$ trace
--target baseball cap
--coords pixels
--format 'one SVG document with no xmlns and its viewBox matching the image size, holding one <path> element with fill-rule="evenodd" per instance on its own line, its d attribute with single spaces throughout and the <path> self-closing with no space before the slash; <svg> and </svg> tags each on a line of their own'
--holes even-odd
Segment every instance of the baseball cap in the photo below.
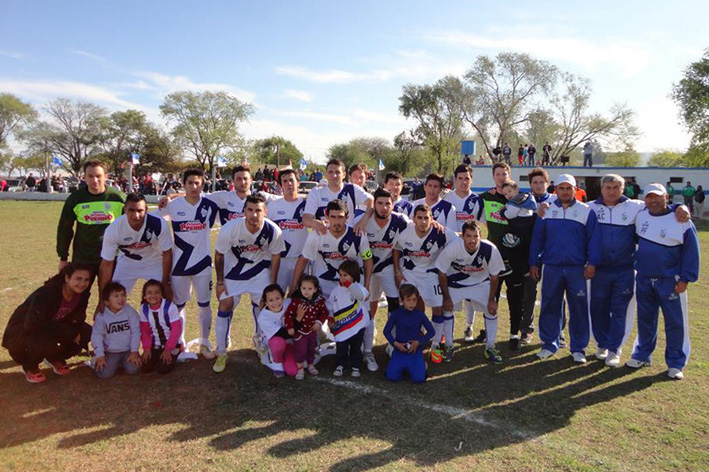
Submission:
<svg viewBox="0 0 709 472">
<path fill-rule="evenodd" d="M 648 185 L 647 185 L 644 190 L 644 195 L 653 194 L 659 195 L 663 196 L 668 194 L 665 188 L 662 184 L 658 183 L 652 183 Z"/>
<path fill-rule="evenodd" d="M 573 175 L 567 174 L 562 174 L 558 176 L 556 183 L 557 186 L 564 183 L 568 183 L 575 187 L 577 184 L 576 185 L 576 180 Z"/>
</svg>

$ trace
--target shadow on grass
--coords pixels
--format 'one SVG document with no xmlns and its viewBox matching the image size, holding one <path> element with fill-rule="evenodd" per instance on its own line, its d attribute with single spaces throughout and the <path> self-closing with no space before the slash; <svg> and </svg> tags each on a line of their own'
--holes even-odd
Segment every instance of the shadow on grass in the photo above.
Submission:
<svg viewBox="0 0 709 472">
<path fill-rule="evenodd" d="M 321 379 L 298 382 L 288 379 L 275 380 L 257 361 L 254 352 L 244 349 L 231 352 L 227 372 L 218 376 L 211 372 L 211 363 L 200 361 L 180 366 L 170 375 L 119 376 L 106 381 L 97 380 L 89 368 L 80 368 L 64 379 L 52 375 L 44 385 L 28 385 L 18 371 L 0 373 L 3 399 L 12 399 L 0 413 L 2 424 L 14 426 L 0 431 L 0 447 L 16 446 L 60 434 L 59 448 L 75 448 L 128 435 L 154 425 L 183 425 L 167 439 L 176 443 L 205 438 L 215 450 L 236 450 L 257 441 L 265 441 L 266 453 L 275 458 L 294 458 L 319 450 L 334 470 L 366 470 L 406 459 L 425 467 L 519 442 L 529 441 L 567 426 L 577 410 L 646 389 L 661 378 L 625 369 L 607 369 L 599 361 L 580 366 L 574 364 L 566 351 L 545 362 L 536 361 L 531 347 L 516 354 L 499 367 L 485 364 L 482 346 L 459 348 L 453 363 L 431 368 L 432 376 L 425 385 L 391 384 L 384 379 L 382 372 L 366 375 L 355 382 L 336 380 L 330 374 L 333 358 L 321 362 Z M 375 439 L 386 444 L 377 452 L 363 454 L 362 438 Z M 387 358 L 380 346 L 376 353 L 384 369 Z"/>
</svg>

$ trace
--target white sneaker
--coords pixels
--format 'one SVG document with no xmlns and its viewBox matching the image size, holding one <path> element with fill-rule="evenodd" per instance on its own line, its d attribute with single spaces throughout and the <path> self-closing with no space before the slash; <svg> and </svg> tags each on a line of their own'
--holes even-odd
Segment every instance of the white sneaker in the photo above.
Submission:
<svg viewBox="0 0 709 472">
<path fill-rule="evenodd" d="M 475 337 L 473 331 L 472 326 L 470 326 L 465 330 L 464 335 L 464 341 L 469 342 L 475 341 Z"/>
<path fill-rule="evenodd" d="M 357 368 L 352 368 L 351 376 L 355 378 L 359 378 L 361 375 L 361 373 L 359 369 Z"/>
<path fill-rule="evenodd" d="M 343 366 L 337 366 L 333 372 L 333 375 L 336 377 L 341 377 L 343 374 L 344 370 Z"/>
<path fill-rule="evenodd" d="M 583 352 L 573 352 L 572 355 L 574 362 L 580 364 L 584 364 L 588 361 L 587 360 Z"/>
<path fill-rule="evenodd" d="M 379 368 L 379 367 L 373 354 L 369 353 L 365 355 L 364 360 L 368 370 L 371 372 L 376 372 Z"/>
<path fill-rule="evenodd" d="M 199 352 L 204 358 L 209 360 L 214 359 L 216 355 L 215 354 L 207 345 L 201 344 L 199 348 Z"/>
<path fill-rule="evenodd" d="M 620 358 L 620 353 L 609 351 L 608 355 L 605 361 L 606 366 L 615 368 L 619 367 L 621 363 Z"/>
<path fill-rule="evenodd" d="M 595 355 L 596 359 L 601 360 L 605 360 L 608 358 L 609 354 L 609 350 L 607 349 L 599 349 L 596 353 Z"/>
<path fill-rule="evenodd" d="M 197 354 L 188 352 L 187 351 L 183 351 L 178 354 L 177 358 L 177 362 L 183 363 L 186 362 L 190 360 L 197 360 L 198 358 Z"/>
<path fill-rule="evenodd" d="M 546 349 L 542 349 L 536 354 L 539 359 L 543 360 L 548 358 L 554 355 L 555 354 L 551 351 Z"/>
<path fill-rule="evenodd" d="M 634 369 L 638 369 L 647 366 L 651 366 L 651 361 L 646 361 L 648 362 L 638 360 L 631 358 L 626 362 L 626 366 Z"/>
<path fill-rule="evenodd" d="M 667 373 L 668 377 L 674 380 L 682 380 L 684 379 L 684 375 L 682 371 L 682 370 L 674 368 L 669 368 Z"/>
</svg>

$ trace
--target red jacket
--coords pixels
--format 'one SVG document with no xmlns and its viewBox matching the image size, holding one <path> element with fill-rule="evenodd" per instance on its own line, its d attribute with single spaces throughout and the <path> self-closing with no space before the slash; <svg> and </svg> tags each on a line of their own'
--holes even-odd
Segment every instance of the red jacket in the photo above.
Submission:
<svg viewBox="0 0 709 472">
<path fill-rule="evenodd" d="M 325 323 L 329 315 L 328 310 L 326 306 L 324 297 L 317 294 L 314 300 L 310 301 L 300 297 L 294 297 L 288 307 L 284 316 L 285 325 L 288 330 L 292 329 L 306 334 L 310 332 L 314 323 L 318 320 L 321 324 Z M 302 303 L 306 306 L 306 313 L 301 321 L 296 320 L 298 308 Z"/>
</svg>

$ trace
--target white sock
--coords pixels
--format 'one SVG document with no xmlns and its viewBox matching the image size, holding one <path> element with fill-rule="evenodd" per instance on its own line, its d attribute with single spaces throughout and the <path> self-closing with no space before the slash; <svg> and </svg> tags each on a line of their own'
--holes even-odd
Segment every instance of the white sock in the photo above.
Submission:
<svg viewBox="0 0 709 472">
<path fill-rule="evenodd" d="M 371 353 L 372 351 L 374 340 L 375 330 L 375 326 L 373 318 L 365 328 L 363 343 L 364 349 L 363 348 L 364 353 Z"/>
<path fill-rule="evenodd" d="M 225 355 L 227 352 L 227 348 L 233 311 L 227 312 L 219 311 L 217 316 L 215 329 L 216 333 L 217 351 L 218 355 Z"/>
<path fill-rule="evenodd" d="M 473 304 L 467 303 L 469 302 L 464 302 L 464 307 L 466 314 L 466 318 L 467 326 L 471 328 L 472 329 L 474 323 L 475 317 L 475 311 L 472 305 Z"/>
<path fill-rule="evenodd" d="M 444 312 L 443 317 L 444 317 L 443 330 L 446 342 L 446 346 L 452 347 L 454 343 L 454 313 L 450 312 Z"/>
<path fill-rule="evenodd" d="M 444 321 L 442 315 L 435 316 L 435 314 L 432 318 L 432 322 L 434 329 L 434 336 L 432 342 L 432 347 L 439 347 L 444 330 Z"/>
<path fill-rule="evenodd" d="M 254 336 L 258 334 L 259 330 L 258 323 L 258 316 L 260 312 L 260 310 L 257 304 L 252 303 L 252 314 L 254 322 Z"/>
<path fill-rule="evenodd" d="M 498 320 L 497 316 L 484 315 L 486 334 L 486 349 L 494 348 L 497 331 L 498 324 Z"/>
<path fill-rule="evenodd" d="M 179 316 L 182 322 L 182 331 L 180 337 L 180 343 L 185 349 L 186 343 L 185 337 L 186 327 L 186 310 L 184 306 L 179 310 Z"/>
<path fill-rule="evenodd" d="M 200 306 L 199 307 L 200 333 L 201 343 L 205 343 L 209 338 L 211 330 L 212 314 L 211 306 L 208 305 L 204 307 Z"/>
</svg>

